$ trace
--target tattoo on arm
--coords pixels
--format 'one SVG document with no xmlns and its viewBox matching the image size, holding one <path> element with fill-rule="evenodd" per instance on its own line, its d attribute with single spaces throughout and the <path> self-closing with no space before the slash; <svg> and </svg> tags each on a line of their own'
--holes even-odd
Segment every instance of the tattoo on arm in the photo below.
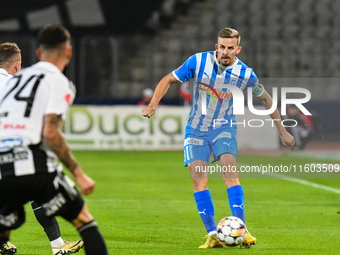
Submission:
<svg viewBox="0 0 340 255">
<path fill-rule="evenodd" d="M 73 155 L 69 149 L 61 131 L 61 128 L 63 124 L 63 121 L 60 115 L 53 114 L 49 114 L 45 116 L 45 121 L 43 135 L 47 142 L 50 147 L 58 157 L 61 161 L 72 173 L 77 166 L 78 165 Z"/>
</svg>

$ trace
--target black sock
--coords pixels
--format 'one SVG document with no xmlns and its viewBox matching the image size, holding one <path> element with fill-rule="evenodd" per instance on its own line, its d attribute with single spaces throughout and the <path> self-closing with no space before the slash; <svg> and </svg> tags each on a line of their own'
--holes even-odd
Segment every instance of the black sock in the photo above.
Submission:
<svg viewBox="0 0 340 255">
<path fill-rule="evenodd" d="M 62 236 L 61 235 L 60 230 L 57 220 L 53 217 L 47 217 L 44 210 L 41 207 L 41 205 L 33 201 L 31 201 L 31 203 L 35 216 L 37 220 L 44 229 L 44 230 L 50 241 L 50 242 L 57 239 Z"/>
<path fill-rule="evenodd" d="M 78 229 L 79 234 L 82 236 L 84 242 L 85 250 L 87 255 L 108 255 L 108 252 L 103 238 L 98 229 L 97 225 L 95 221 L 91 221 Z"/>
<path fill-rule="evenodd" d="M 9 242 L 9 239 L 4 237 L 0 237 L 0 250 L 2 246 L 2 245 L 6 243 L 8 240 Z"/>
</svg>

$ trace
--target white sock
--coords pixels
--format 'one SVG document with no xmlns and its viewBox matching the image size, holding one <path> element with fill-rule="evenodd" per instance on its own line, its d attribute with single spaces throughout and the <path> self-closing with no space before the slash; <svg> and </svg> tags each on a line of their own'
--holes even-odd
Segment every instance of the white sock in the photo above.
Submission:
<svg viewBox="0 0 340 255">
<path fill-rule="evenodd" d="M 217 236 L 217 231 L 212 231 L 207 234 L 209 235 L 213 235 Z"/>
<path fill-rule="evenodd" d="M 62 238 L 60 237 L 50 242 L 51 243 L 51 247 L 56 248 L 62 247 L 64 244 L 64 242 Z"/>
</svg>

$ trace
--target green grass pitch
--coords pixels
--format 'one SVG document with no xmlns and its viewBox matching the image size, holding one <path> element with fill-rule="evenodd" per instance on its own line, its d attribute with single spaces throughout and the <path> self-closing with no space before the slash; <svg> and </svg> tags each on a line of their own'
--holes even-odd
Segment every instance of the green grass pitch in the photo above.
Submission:
<svg viewBox="0 0 340 255">
<path fill-rule="evenodd" d="M 96 192 L 85 198 L 91 212 L 97 221 L 100 229 L 105 238 L 110 254 L 307 254 L 339 254 L 340 246 L 339 238 L 340 206 L 339 194 L 277 178 L 245 178 L 241 179 L 245 194 L 245 200 L 247 227 L 257 239 L 257 245 L 248 250 L 237 248 L 198 250 L 198 246 L 204 243 L 205 229 L 200 219 L 193 196 L 193 191 L 189 173 L 183 166 L 183 152 L 121 152 L 109 151 L 101 152 L 83 151 L 74 153 L 85 171 L 97 182 Z M 40 225 L 36 221 L 29 205 L 26 205 L 26 223 L 19 229 L 12 232 L 11 240 L 18 248 L 18 254 L 52 254 L 48 240 Z M 231 214 L 224 185 L 220 178 L 213 178 L 208 181 L 215 207 L 216 221 Z M 302 164 L 316 161 L 311 158 L 302 158 L 287 156 L 259 156 L 239 155 L 238 164 Z M 69 241 L 73 241 L 79 238 L 78 234 L 69 223 L 58 217 L 63 238 Z M 340 179 L 305 179 L 340 190 Z M 85 254 L 84 249 L 77 254 Z M 331 162 L 318 160 L 320 162 Z"/>
</svg>

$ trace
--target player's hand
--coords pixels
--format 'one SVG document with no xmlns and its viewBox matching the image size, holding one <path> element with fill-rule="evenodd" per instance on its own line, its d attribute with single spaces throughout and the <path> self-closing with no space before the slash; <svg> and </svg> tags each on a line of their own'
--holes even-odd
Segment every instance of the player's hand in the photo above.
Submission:
<svg viewBox="0 0 340 255">
<path fill-rule="evenodd" d="M 79 166 L 78 165 L 74 171 L 74 176 L 76 184 L 77 183 L 81 190 L 81 194 L 86 195 L 87 195 L 91 194 L 94 190 L 95 186 L 95 182 L 88 176 L 85 174 Z"/>
<path fill-rule="evenodd" d="M 294 137 L 286 131 L 282 134 L 280 136 L 282 144 L 286 146 L 291 149 L 291 147 L 292 149 L 295 143 Z"/>
<path fill-rule="evenodd" d="M 157 107 L 152 106 L 148 106 L 142 109 L 142 114 L 144 117 L 148 117 L 149 118 L 155 114 L 156 108 Z"/>
</svg>

